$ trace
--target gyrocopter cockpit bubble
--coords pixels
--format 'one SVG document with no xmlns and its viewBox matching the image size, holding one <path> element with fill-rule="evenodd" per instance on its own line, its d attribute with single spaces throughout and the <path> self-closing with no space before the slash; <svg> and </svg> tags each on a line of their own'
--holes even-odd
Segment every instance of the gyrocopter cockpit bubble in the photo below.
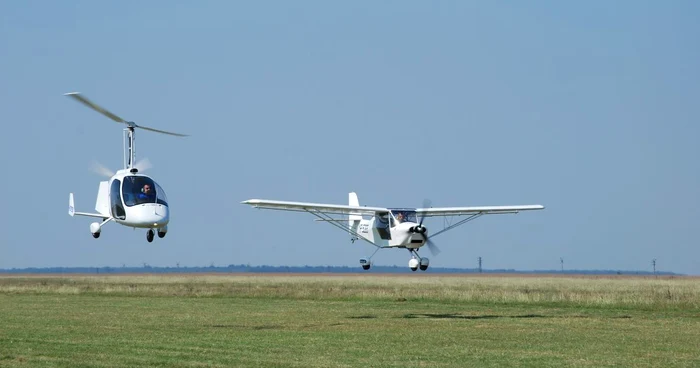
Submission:
<svg viewBox="0 0 700 368">
<path fill-rule="evenodd" d="M 136 205 L 148 203 L 155 203 L 162 204 L 167 206 L 167 198 L 163 189 L 149 177 L 145 176 L 138 176 L 125 176 L 123 180 L 122 189 L 122 195 L 126 206 L 130 207 Z"/>
</svg>

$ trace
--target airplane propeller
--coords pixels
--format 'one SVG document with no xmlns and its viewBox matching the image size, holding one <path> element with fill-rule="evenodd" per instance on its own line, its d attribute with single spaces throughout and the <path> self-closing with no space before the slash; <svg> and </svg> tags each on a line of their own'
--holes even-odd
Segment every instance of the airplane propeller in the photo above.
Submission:
<svg viewBox="0 0 700 368">
<path fill-rule="evenodd" d="M 440 250 L 434 242 L 428 237 L 427 232 L 427 228 L 422 225 L 426 217 L 425 212 L 420 219 L 418 225 L 409 229 L 410 232 L 422 234 L 425 240 L 426 245 L 427 245 L 429 250 L 433 256 L 437 256 L 440 252 Z M 430 199 L 424 199 L 422 208 L 429 208 L 433 205 Z"/>
<path fill-rule="evenodd" d="M 423 234 L 426 240 L 426 246 L 427 244 L 429 250 L 433 256 L 437 256 L 441 251 L 440 250 L 431 239 L 430 240 L 426 234 Z"/>
</svg>

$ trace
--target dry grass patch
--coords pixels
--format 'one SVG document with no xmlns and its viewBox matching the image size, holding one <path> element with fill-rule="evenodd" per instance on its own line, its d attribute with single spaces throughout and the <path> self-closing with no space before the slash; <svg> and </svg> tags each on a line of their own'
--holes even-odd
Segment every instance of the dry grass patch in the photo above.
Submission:
<svg viewBox="0 0 700 368">
<path fill-rule="evenodd" d="M 128 275 L 84 276 L 20 276 L 0 277 L 0 294 L 76 294 L 130 296 L 235 297 L 313 299 L 410 300 L 431 300 L 449 302 L 465 302 L 507 304 L 554 304 L 592 307 L 603 306 L 664 308 L 698 308 L 700 304 L 700 283 L 692 278 L 677 277 L 673 278 L 547 277 L 478 276 L 396 275 L 210 275 Z"/>
</svg>

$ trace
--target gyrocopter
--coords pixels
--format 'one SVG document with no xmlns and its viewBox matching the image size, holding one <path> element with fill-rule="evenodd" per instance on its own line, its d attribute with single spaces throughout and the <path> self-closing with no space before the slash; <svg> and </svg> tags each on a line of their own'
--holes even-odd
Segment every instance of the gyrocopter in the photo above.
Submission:
<svg viewBox="0 0 700 368">
<path fill-rule="evenodd" d="M 135 163 L 135 132 L 136 128 L 170 135 L 183 137 L 188 135 L 169 132 L 135 124 L 134 122 L 125 120 L 89 100 L 78 92 L 71 92 L 64 95 L 71 97 L 116 122 L 127 125 L 123 130 L 124 168 L 113 173 L 101 165 L 92 167 L 98 172 L 110 178 L 100 182 L 95 207 L 97 213 L 75 212 L 73 192 L 69 196 L 69 216 L 73 215 L 101 218 L 101 222 L 94 222 L 90 224 L 90 232 L 94 238 L 99 238 L 103 226 L 111 221 L 127 227 L 147 229 L 146 237 L 148 242 L 152 242 L 156 232 L 161 239 L 166 235 L 170 218 L 169 207 L 165 192 L 160 185 L 150 177 L 139 172 L 151 166 L 147 158 Z"/>
</svg>

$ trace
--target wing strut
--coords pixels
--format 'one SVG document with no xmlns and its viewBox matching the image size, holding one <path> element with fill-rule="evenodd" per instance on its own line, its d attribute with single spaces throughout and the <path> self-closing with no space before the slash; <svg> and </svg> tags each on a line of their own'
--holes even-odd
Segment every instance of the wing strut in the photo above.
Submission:
<svg viewBox="0 0 700 368">
<path fill-rule="evenodd" d="M 434 234 L 430 235 L 431 239 L 440 234 L 457 227 L 468 222 L 473 220 L 485 214 L 485 213 L 481 212 L 472 215 L 449 226 L 439 231 Z"/>
<path fill-rule="evenodd" d="M 321 221 L 326 222 L 344 231 L 349 233 L 357 238 L 361 239 L 369 243 L 378 248 L 384 248 L 370 241 L 366 238 L 362 236 L 358 233 L 348 226 L 342 225 L 338 223 L 336 219 L 334 219 L 329 215 L 323 212 L 315 210 L 305 209 L 303 210 L 321 219 Z"/>
</svg>

